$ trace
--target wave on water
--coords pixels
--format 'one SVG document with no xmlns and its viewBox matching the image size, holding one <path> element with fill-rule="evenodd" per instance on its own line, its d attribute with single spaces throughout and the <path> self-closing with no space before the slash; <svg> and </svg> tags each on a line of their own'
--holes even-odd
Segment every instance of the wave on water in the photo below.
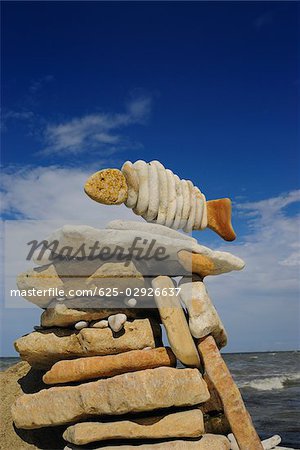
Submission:
<svg viewBox="0 0 300 450">
<path fill-rule="evenodd" d="M 295 374 L 283 376 L 276 376 L 265 378 L 258 378 L 238 384 L 240 388 L 250 388 L 263 391 L 276 390 L 282 389 L 288 385 L 296 381 L 300 380 L 300 373 L 295 373 Z"/>
</svg>

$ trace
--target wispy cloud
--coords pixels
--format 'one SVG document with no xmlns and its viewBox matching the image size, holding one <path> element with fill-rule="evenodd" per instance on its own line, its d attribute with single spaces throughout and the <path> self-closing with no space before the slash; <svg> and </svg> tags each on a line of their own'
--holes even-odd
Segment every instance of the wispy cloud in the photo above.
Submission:
<svg viewBox="0 0 300 450">
<path fill-rule="evenodd" d="M 55 155 L 78 154 L 94 149 L 105 148 L 107 152 L 112 153 L 121 147 L 126 145 L 127 140 L 121 133 L 122 129 L 135 124 L 143 124 L 149 115 L 151 108 L 152 101 L 150 97 L 143 96 L 135 99 L 127 104 L 124 112 L 120 113 L 99 113 L 89 114 L 81 117 L 73 118 L 67 121 L 61 123 L 49 124 L 44 131 L 43 137 L 46 145 L 41 153 L 45 155 Z"/>
<path fill-rule="evenodd" d="M 52 75 L 46 75 L 31 81 L 29 88 L 29 92 L 33 94 L 34 94 L 41 90 L 45 85 L 54 80 L 54 76 Z"/>
<path fill-rule="evenodd" d="M 253 25 L 256 30 L 260 30 L 261 29 L 265 26 L 271 24 L 273 21 L 273 15 L 271 11 L 267 11 L 263 13 L 255 18 L 253 22 Z"/>
</svg>

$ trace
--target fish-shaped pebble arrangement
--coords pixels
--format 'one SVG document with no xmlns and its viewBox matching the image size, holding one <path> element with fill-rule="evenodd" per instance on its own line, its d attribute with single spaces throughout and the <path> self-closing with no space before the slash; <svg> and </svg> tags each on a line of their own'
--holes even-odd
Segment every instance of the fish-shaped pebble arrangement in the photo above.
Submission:
<svg viewBox="0 0 300 450">
<path fill-rule="evenodd" d="M 86 183 L 84 188 L 87 195 L 97 202 L 110 205 L 116 205 L 124 203 L 127 207 L 132 209 L 134 213 L 142 217 L 148 222 L 160 224 L 175 229 L 183 229 L 186 233 L 195 230 L 202 230 L 207 227 L 215 231 L 224 239 L 228 241 L 234 240 L 236 236 L 231 224 L 231 202 L 228 198 L 206 201 L 205 195 L 189 180 L 181 179 L 169 169 L 167 169 L 158 161 L 147 162 L 139 160 L 134 163 L 126 161 L 120 170 L 111 168 L 102 170 L 90 176 Z"/>
</svg>

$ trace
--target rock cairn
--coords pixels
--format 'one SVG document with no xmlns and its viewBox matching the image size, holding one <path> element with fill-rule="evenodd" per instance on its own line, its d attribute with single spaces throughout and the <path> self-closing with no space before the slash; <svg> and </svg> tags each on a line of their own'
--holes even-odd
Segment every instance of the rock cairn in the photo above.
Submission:
<svg viewBox="0 0 300 450">
<path fill-rule="evenodd" d="M 22 359 L 28 362 L 33 369 L 41 370 L 45 388 L 31 394 L 25 394 L 18 398 L 12 408 L 12 415 L 15 426 L 20 429 L 32 430 L 45 427 L 61 427 L 67 449 L 77 449 L 87 445 L 108 450 L 116 448 L 225 450 L 236 444 L 240 450 L 258 450 L 263 448 L 238 390 L 222 358 L 219 350 L 227 344 L 227 334 L 203 282 L 205 277 L 242 269 L 245 262 L 229 253 L 214 251 L 201 245 L 193 238 L 161 225 L 136 222 L 113 221 L 103 230 L 85 226 L 66 226 L 56 231 L 45 240 L 54 246 L 36 250 L 32 257 L 38 266 L 18 276 L 17 284 L 24 298 L 43 308 L 40 326 L 14 343 Z M 148 257 L 133 257 L 133 244 L 137 237 Z M 85 249 L 94 248 L 95 242 L 101 243 L 99 254 L 91 258 L 85 254 Z M 162 344 L 162 327 L 168 339 L 169 347 Z M 229 441 L 226 436 L 230 431 L 235 436 Z"/>
</svg>

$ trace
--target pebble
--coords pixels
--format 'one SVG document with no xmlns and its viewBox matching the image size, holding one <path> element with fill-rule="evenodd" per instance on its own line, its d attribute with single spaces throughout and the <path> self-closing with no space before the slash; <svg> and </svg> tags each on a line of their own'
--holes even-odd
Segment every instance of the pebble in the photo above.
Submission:
<svg viewBox="0 0 300 450">
<path fill-rule="evenodd" d="M 115 332 L 119 332 L 123 327 L 127 319 L 127 317 L 125 314 L 121 313 L 113 315 L 112 315 L 108 317 L 108 323 L 111 329 Z"/>
<path fill-rule="evenodd" d="M 81 330 L 81 329 L 89 327 L 89 323 L 85 321 L 80 321 L 78 322 L 74 325 L 74 326 L 76 330 Z"/>
<path fill-rule="evenodd" d="M 109 326 L 108 321 L 109 320 L 99 320 L 101 321 L 92 322 L 92 324 L 90 326 L 93 328 L 98 328 L 103 329 L 108 327 Z"/>
<path fill-rule="evenodd" d="M 138 301 L 134 298 L 129 298 L 131 299 L 127 299 L 124 301 L 126 302 L 124 303 L 130 307 L 132 307 L 136 306 L 137 302 Z"/>
</svg>

